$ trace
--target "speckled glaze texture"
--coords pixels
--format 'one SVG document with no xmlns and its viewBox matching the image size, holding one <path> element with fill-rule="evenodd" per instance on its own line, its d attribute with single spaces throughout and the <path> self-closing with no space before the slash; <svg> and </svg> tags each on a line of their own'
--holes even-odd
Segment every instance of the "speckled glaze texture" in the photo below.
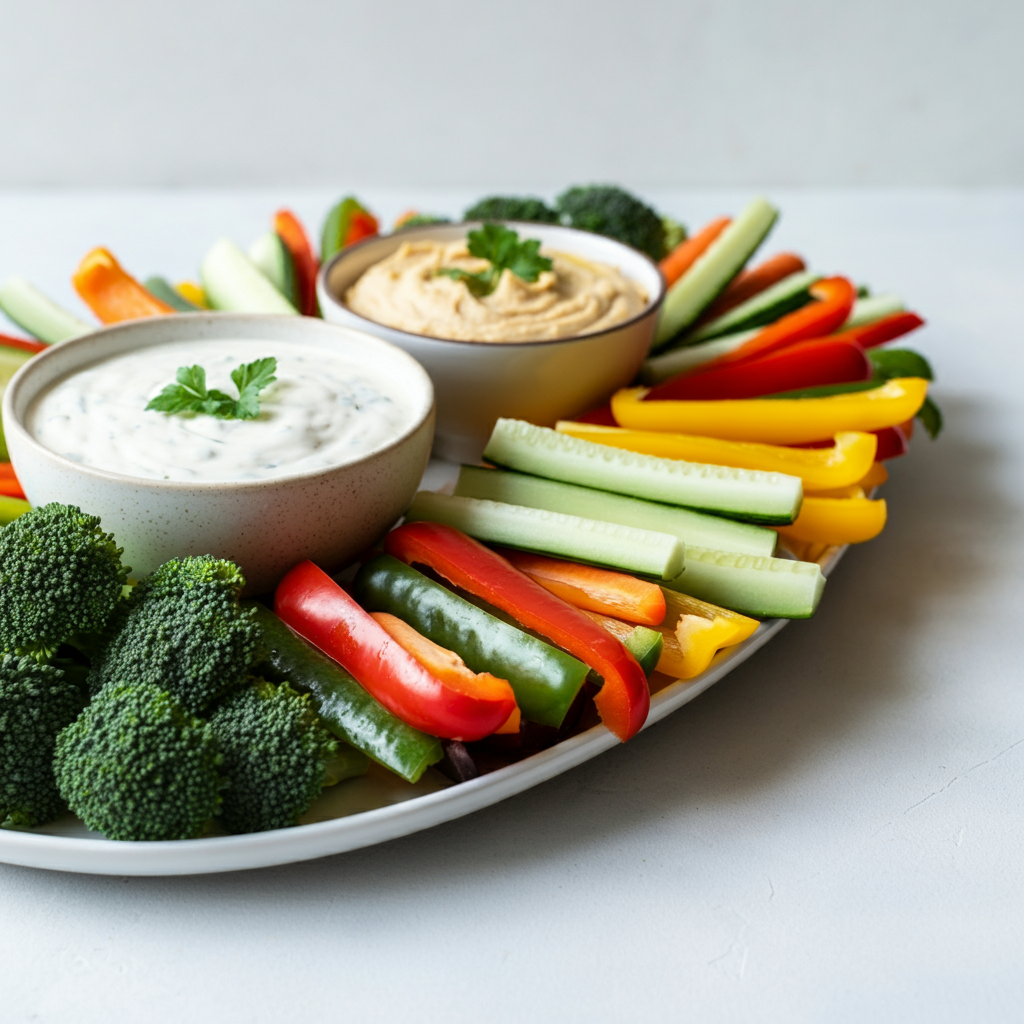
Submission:
<svg viewBox="0 0 1024 1024">
<path fill-rule="evenodd" d="M 349 310 L 341 300 L 347 289 L 370 266 L 389 256 L 404 240 L 426 237 L 444 242 L 458 240 L 478 224 L 430 225 L 368 240 L 344 250 L 321 269 L 317 287 L 325 319 L 369 332 L 402 348 L 424 365 L 433 380 L 437 401 L 436 455 L 454 461 L 477 462 L 498 417 L 518 418 L 549 427 L 559 418 L 570 418 L 593 407 L 635 378 L 652 342 L 666 286 L 658 268 L 642 254 L 609 238 L 569 228 L 537 224 L 511 223 L 522 237 L 538 238 L 547 247 L 617 267 L 646 291 L 650 301 L 641 316 L 600 333 L 540 342 L 488 343 L 443 340 L 413 334 L 371 322 Z"/>
<path fill-rule="evenodd" d="M 361 332 L 307 318 L 225 314 L 182 314 L 125 323 L 54 347 L 27 363 L 8 386 L 3 405 L 5 435 L 16 472 L 33 506 L 55 501 L 73 504 L 101 517 L 103 527 L 114 534 L 135 577 L 143 575 L 171 557 L 207 553 L 237 561 L 248 580 L 247 593 L 268 592 L 291 566 L 307 557 L 328 571 L 338 570 L 371 545 L 402 515 L 417 487 L 430 454 L 434 425 L 433 394 L 429 377 L 413 359 L 386 342 Z M 159 481 L 123 476 L 79 465 L 39 445 L 24 428 L 24 417 L 33 399 L 51 383 L 73 371 L 114 354 L 171 341 L 246 337 L 323 347 L 384 371 L 409 403 L 412 424 L 399 437 L 352 463 L 278 479 L 232 483 Z"/>
</svg>

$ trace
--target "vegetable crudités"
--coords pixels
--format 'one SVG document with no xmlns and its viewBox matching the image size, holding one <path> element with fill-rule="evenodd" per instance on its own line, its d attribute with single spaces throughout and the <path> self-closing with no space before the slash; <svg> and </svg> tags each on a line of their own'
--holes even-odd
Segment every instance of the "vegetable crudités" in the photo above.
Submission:
<svg viewBox="0 0 1024 1024">
<path fill-rule="evenodd" d="M 62 379 L 36 400 L 26 420 L 34 439 L 63 456 L 93 467 L 125 475 L 180 481 L 222 481 L 265 480 L 351 462 L 394 439 L 413 424 L 412 414 L 383 375 L 373 375 L 322 349 L 241 339 L 169 343 L 112 357 Z M 169 413 L 145 409 L 182 367 L 202 364 L 210 388 L 231 388 L 230 374 L 244 361 L 277 357 L 276 380 L 259 395 L 259 415 L 252 419 L 226 419 L 200 413 Z"/>
</svg>

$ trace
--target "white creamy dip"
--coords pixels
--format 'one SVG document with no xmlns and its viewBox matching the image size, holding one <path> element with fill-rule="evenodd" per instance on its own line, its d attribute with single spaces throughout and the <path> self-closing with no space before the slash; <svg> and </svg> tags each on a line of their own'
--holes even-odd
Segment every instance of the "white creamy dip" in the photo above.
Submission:
<svg viewBox="0 0 1024 1024">
<path fill-rule="evenodd" d="M 271 479 L 348 463 L 393 440 L 413 425 L 414 411 L 405 407 L 397 390 L 386 380 L 319 347 L 241 339 L 168 343 L 109 358 L 65 378 L 40 395 L 29 410 L 26 425 L 32 436 L 46 447 L 78 463 L 116 473 L 153 479 L 220 482 Z M 206 387 L 238 396 L 229 373 L 241 364 L 269 356 L 277 358 L 276 381 L 260 393 L 260 416 L 252 420 L 225 420 L 202 414 L 169 414 L 144 410 L 148 402 L 174 381 L 178 367 L 200 365 L 206 370 Z"/>
</svg>

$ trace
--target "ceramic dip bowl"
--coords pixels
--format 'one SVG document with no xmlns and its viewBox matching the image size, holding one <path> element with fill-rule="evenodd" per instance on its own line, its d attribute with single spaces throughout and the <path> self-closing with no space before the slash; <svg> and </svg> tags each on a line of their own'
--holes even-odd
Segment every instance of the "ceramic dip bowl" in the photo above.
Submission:
<svg viewBox="0 0 1024 1024">
<path fill-rule="evenodd" d="M 521 238 L 539 238 L 544 248 L 615 267 L 640 287 L 648 298 L 641 314 L 602 331 L 543 341 L 491 342 L 459 341 L 425 336 L 382 325 L 357 314 L 344 303 L 345 294 L 367 269 L 390 255 L 408 240 L 454 242 L 465 238 L 479 223 L 425 225 L 370 239 L 343 250 L 321 269 L 318 286 L 321 309 L 326 320 L 366 331 L 395 344 L 414 357 L 426 368 L 434 383 L 437 399 L 436 455 L 455 461 L 477 462 L 497 418 L 512 417 L 551 427 L 559 418 L 572 418 L 605 400 L 613 392 L 633 380 L 650 348 L 666 287 L 658 268 L 643 254 L 612 239 L 567 227 L 511 222 Z"/>
<path fill-rule="evenodd" d="M 429 377 L 411 356 L 376 336 L 306 317 L 195 313 L 126 322 L 52 347 L 29 361 L 10 382 L 3 400 L 3 424 L 11 459 L 29 501 L 35 506 L 53 502 L 71 504 L 100 517 L 103 529 L 113 533 L 137 579 L 172 557 L 205 554 L 231 559 L 242 567 L 250 594 L 268 592 L 295 563 L 306 558 L 333 573 L 370 546 L 401 516 L 418 486 L 430 453 L 434 423 L 433 389 Z M 316 371 L 320 363 L 351 367 L 355 378 L 381 380 L 396 411 L 390 426 L 360 449 L 322 456 L 316 465 L 289 471 L 286 464 L 264 479 L 162 479 L 89 465 L 89 451 L 69 457 L 41 443 L 32 433 L 35 403 L 65 382 L 74 390 L 76 377 L 111 359 L 185 341 L 212 352 L 225 342 L 237 342 L 243 351 L 273 351 L 282 363 L 287 356 L 304 359 Z M 163 417 L 166 413 L 146 412 L 144 417 Z M 196 417 L 196 428 L 211 429 Z"/>
</svg>

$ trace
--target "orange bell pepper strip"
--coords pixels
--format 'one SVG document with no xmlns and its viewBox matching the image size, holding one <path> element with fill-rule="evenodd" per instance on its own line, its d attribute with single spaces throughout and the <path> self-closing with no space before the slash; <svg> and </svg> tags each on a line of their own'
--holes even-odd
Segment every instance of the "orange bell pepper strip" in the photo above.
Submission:
<svg viewBox="0 0 1024 1024">
<path fill-rule="evenodd" d="M 498 696 L 504 699 L 511 697 L 514 704 L 515 698 L 508 681 L 487 673 L 476 673 L 469 669 L 458 655 L 427 638 L 396 616 L 385 612 L 371 612 L 371 617 L 377 621 L 388 635 L 433 675 L 444 682 L 450 687 L 469 696 Z M 495 731 L 499 734 L 519 732 L 521 718 L 520 709 L 516 706 L 505 723 Z"/>
<path fill-rule="evenodd" d="M 798 517 L 792 524 L 778 529 L 780 536 L 787 540 L 833 545 L 838 545 L 864 542 L 872 539 L 882 532 L 886 522 L 887 511 L 885 499 L 872 500 L 865 497 L 858 497 L 805 497 Z"/>
<path fill-rule="evenodd" d="M 832 446 L 825 448 L 795 448 L 664 432 L 610 427 L 560 420 L 555 426 L 558 431 L 593 442 L 640 453 L 693 462 L 783 473 L 800 477 L 806 489 L 825 489 L 845 486 L 858 482 L 871 470 L 878 441 L 873 434 L 854 431 L 837 433 Z"/>
<path fill-rule="evenodd" d="M 717 318 L 787 277 L 806 270 L 805 260 L 793 253 L 780 253 L 749 269 L 741 271 L 694 324 L 694 330 Z"/>
<path fill-rule="evenodd" d="M 331 578 L 311 562 L 305 560 L 290 570 L 276 587 L 273 610 L 287 626 L 341 664 L 380 703 L 412 727 L 441 738 L 473 742 L 504 726 L 516 705 L 510 689 L 468 694 L 464 683 L 453 685 L 435 676 L 401 646 Z"/>
<path fill-rule="evenodd" d="M 665 618 L 665 599 L 660 587 L 655 584 L 624 573 L 526 552 L 501 548 L 498 552 L 518 569 L 546 589 L 577 608 L 595 612 L 643 625 L 659 626 Z"/>
<path fill-rule="evenodd" d="M 650 698 L 645 672 L 623 644 L 595 625 L 585 614 L 549 592 L 515 568 L 504 558 L 457 530 L 440 523 L 419 521 L 405 524 L 387 535 L 384 542 L 387 553 L 409 564 L 424 564 L 452 583 L 513 616 L 521 625 L 546 637 L 594 669 L 604 680 L 594 702 L 604 724 L 623 742 L 641 730 L 649 712 Z"/>
<path fill-rule="evenodd" d="M 0 463 L 0 496 L 25 500 L 26 496 L 15 474 L 12 464 L 8 462 Z"/>
<path fill-rule="evenodd" d="M 743 345 L 703 365 L 700 370 L 705 371 L 763 356 L 797 342 L 820 338 L 837 330 L 848 318 L 856 298 L 856 289 L 848 279 L 841 277 L 824 278 L 811 286 L 810 293 L 817 301 L 784 316 L 766 327 Z"/>
<path fill-rule="evenodd" d="M 712 221 L 694 235 L 681 243 L 659 263 L 659 268 L 666 279 L 666 285 L 670 286 L 680 279 L 707 250 L 732 221 L 730 217 L 721 217 Z"/>
<path fill-rule="evenodd" d="M 302 224 L 292 212 L 283 208 L 276 213 L 273 224 L 274 230 L 284 243 L 292 257 L 295 270 L 297 291 L 299 302 L 299 312 L 304 315 L 315 316 L 317 312 L 316 282 L 319 265 L 308 236 Z"/>
<path fill-rule="evenodd" d="M 72 278 L 74 286 L 81 297 L 103 323 L 114 323 L 132 319 L 171 314 L 176 312 L 171 306 L 152 295 L 143 285 L 127 273 L 108 250 L 100 247 L 92 250 L 81 261 Z"/>
<path fill-rule="evenodd" d="M 927 395 L 928 381 L 922 378 L 893 378 L 876 388 L 818 398 L 713 400 L 645 402 L 646 388 L 626 388 L 612 396 L 612 409 L 617 422 L 630 429 L 688 433 L 730 440 L 782 445 L 793 445 L 825 439 L 846 431 L 872 431 L 902 423 L 916 414 Z"/>
</svg>

